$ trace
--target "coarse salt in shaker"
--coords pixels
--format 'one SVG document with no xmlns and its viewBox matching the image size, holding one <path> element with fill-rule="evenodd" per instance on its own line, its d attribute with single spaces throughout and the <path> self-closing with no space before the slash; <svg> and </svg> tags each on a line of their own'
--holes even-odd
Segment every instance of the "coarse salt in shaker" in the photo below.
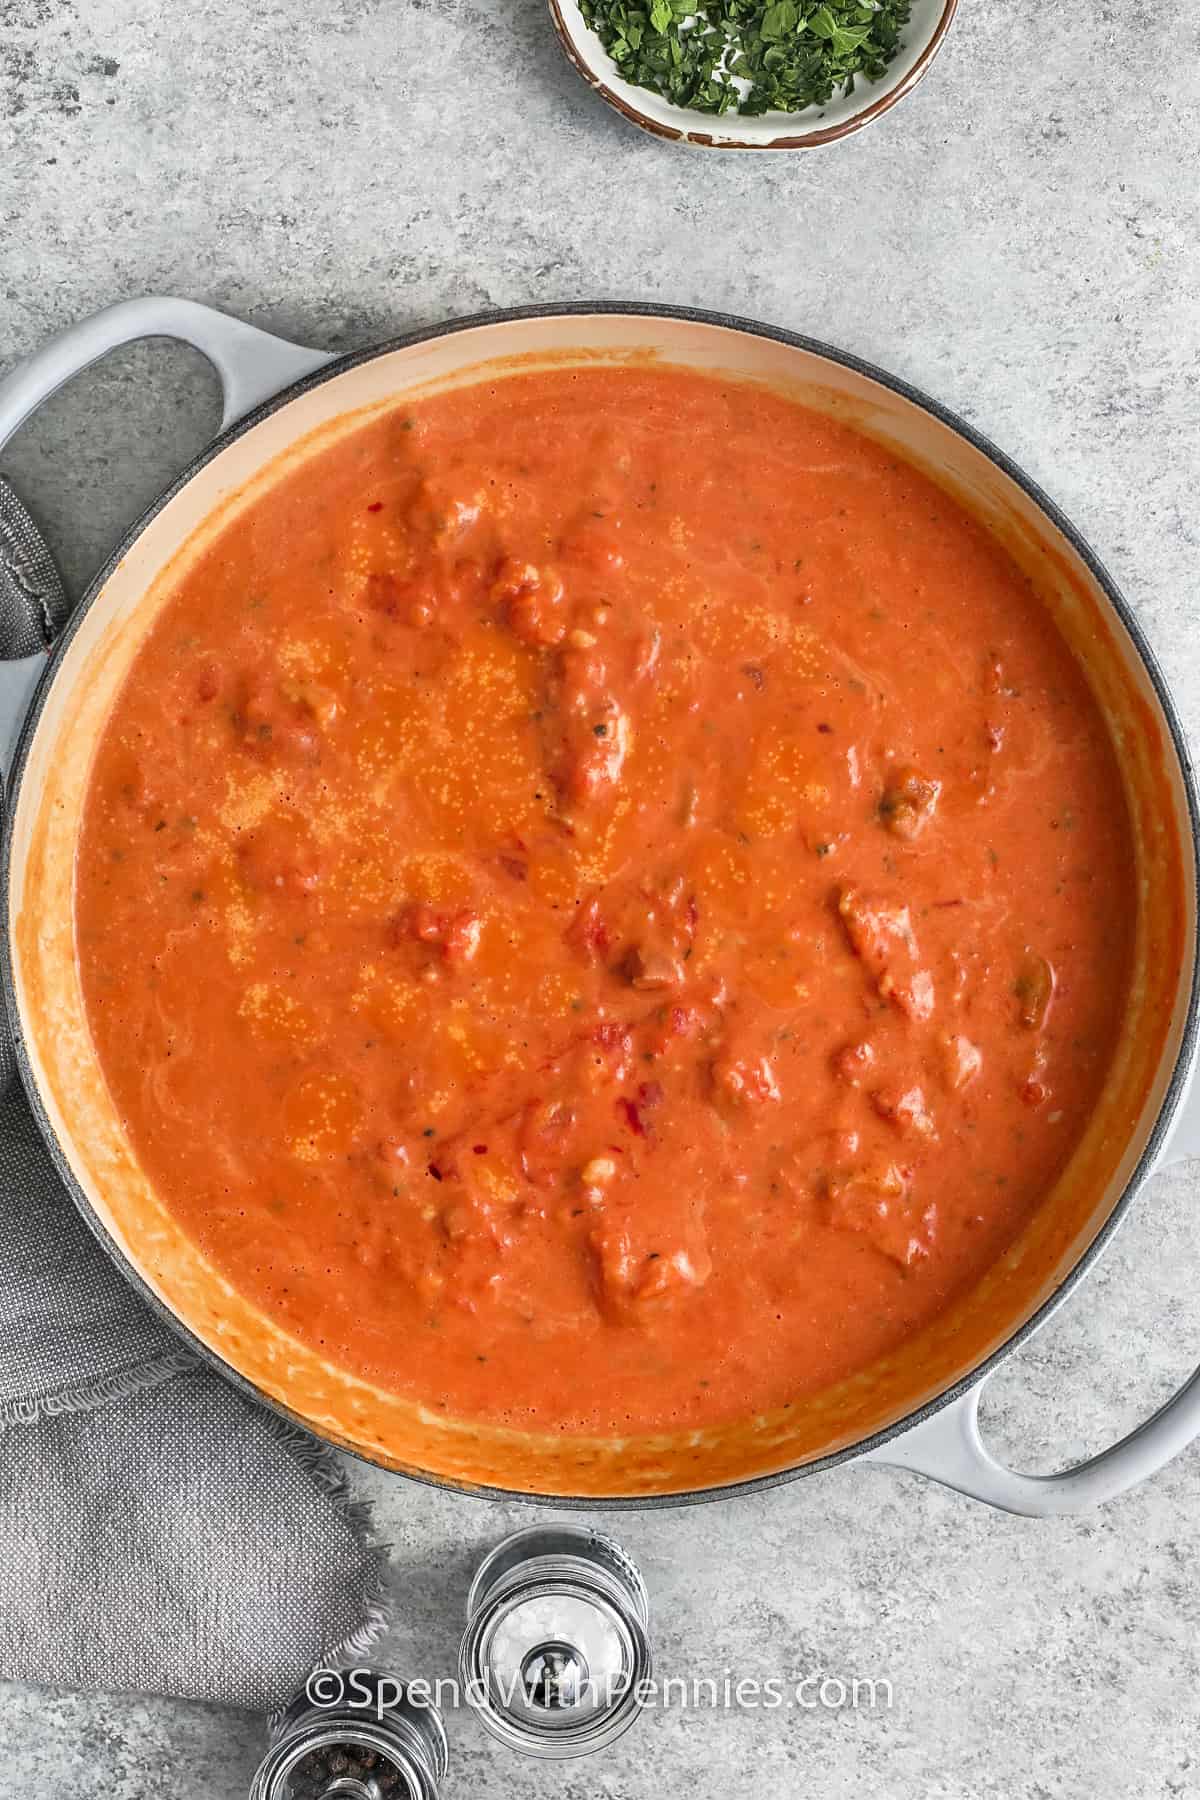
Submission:
<svg viewBox="0 0 1200 1800">
<path fill-rule="evenodd" d="M 344 1670 L 324 1669 L 314 1672 L 304 1690 L 294 1698 L 271 1733 L 271 1743 L 254 1779 L 249 1800 L 437 1800 L 448 1765 L 447 1737 L 441 1715 L 433 1705 L 412 1699 L 399 1681 L 374 1670 L 356 1668 Z"/>
<path fill-rule="evenodd" d="M 509 1537 L 488 1555 L 477 1571 L 468 1598 L 468 1624 L 460 1648 L 460 1675 L 465 1696 L 490 1732 L 516 1751 L 545 1758 L 582 1757 L 611 1743 L 631 1725 L 641 1707 L 651 1670 L 646 1589 L 638 1570 L 615 1541 L 585 1527 L 557 1524 L 532 1526 Z"/>
</svg>

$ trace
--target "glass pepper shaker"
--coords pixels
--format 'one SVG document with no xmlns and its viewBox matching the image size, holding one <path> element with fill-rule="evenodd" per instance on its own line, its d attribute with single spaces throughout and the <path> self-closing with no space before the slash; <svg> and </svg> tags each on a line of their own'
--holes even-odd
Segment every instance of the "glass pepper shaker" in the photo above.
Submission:
<svg viewBox="0 0 1200 1800">
<path fill-rule="evenodd" d="M 441 1715 L 431 1703 L 413 1701 L 400 1683 L 376 1670 L 317 1670 L 274 1727 L 269 1748 L 255 1776 L 249 1800 L 437 1800 L 448 1765 L 447 1737 Z"/>
<path fill-rule="evenodd" d="M 608 1745 L 629 1728 L 641 1707 L 652 1665 L 646 1589 L 638 1569 L 615 1541 L 585 1526 L 536 1524 L 509 1537 L 487 1556 L 474 1577 L 468 1600 L 468 1623 L 460 1648 L 460 1674 L 464 1695 L 491 1734 L 517 1751 L 544 1758 L 580 1757 Z"/>
</svg>

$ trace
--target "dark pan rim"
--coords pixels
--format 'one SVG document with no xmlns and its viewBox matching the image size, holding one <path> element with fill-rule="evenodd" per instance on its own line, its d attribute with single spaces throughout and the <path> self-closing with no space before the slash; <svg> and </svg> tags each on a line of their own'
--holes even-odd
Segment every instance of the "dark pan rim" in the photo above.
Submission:
<svg viewBox="0 0 1200 1800">
<path fill-rule="evenodd" d="M 111 1237 L 76 1178 L 46 1112 L 32 1071 L 17 1000 L 11 943 L 11 866 L 14 815 L 31 745 L 59 667 L 92 605 L 145 528 L 227 446 L 306 392 L 372 360 L 440 338 L 525 320 L 627 317 L 692 322 L 783 344 L 863 376 L 936 419 L 984 456 L 1023 491 L 1070 546 L 1105 595 L 1150 681 L 1183 778 L 1192 840 L 1191 872 L 1200 895 L 1200 801 L 1183 727 L 1157 658 L 1123 594 L 1087 541 L 1043 489 L 985 435 L 925 393 L 863 359 L 801 334 L 725 313 L 653 303 L 607 302 L 534 305 L 484 312 L 402 334 L 378 345 L 339 357 L 284 388 L 217 435 L 130 528 L 82 596 L 49 659 L 19 734 L 7 791 L 0 856 L 0 977 L 20 1075 L 33 1113 L 56 1168 L 84 1220 L 136 1291 L 196 1354 L 243 1393 L 316 1436 L 311 1423 L 259 1389 L 193 1333 L 149 1287 L 142 1274 Z M 1047 1299 L 988 1356 L 921 1407 L 879 1431 L 820 1458 L 722 1485 L 653 1495 L 555 1495 L 454 1480 L 418 1470 L 398 1469 L 334 1439 L 324 1439 L 363 1461 L 429 1487 L 473 1497 L 594 1511 L 646 1510 L 743 1497 L 834 1468 L 877 1451 L 964 1397 L 1032 1336 L 1081 1283 L 1112 1238 L 1164 1146 L 1186 1088 L 1196 1045 L 1200 984 L 1200 956 L 1194 955 L 1179 1050 L 1161 1104 L 1138 1162 L 1098 1232 Z"/>
</svg>

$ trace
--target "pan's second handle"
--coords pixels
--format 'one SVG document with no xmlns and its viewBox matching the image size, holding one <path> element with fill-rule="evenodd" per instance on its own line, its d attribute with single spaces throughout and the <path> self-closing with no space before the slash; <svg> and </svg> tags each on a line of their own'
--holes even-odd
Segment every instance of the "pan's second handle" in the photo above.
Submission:
<svg viewBox="0 0 1200 1800">
<path fill-rule="evenodd" d="M 1166 1136 L 1166 1142 L 1157 1159 L 1156 1167 L 1167 1168 L 1190 1157 L 1200 1155 L 1200 1080 L 1197 1076 L 1197 1065 L 1193 1051 L 1193 1059 L 1186 1070 L 1180 1097 Z"/>
<path fill-rule="evenodd" d="M 187 342 L 207 357 L 219 375 L 223 396 L 222 430 L 286 386 L 332 361 L 330 354 L 283 340 L 206 306 L 179 298 L 150 296 L 115 304 L 60 333 L 0 381 L 0 450 L 30 415 L 64 383 L 113 349 L 137 340 L 162 337 Z M 0 642 L 0 770 L 10 768 L 12 749 L 33 693 L 46 667 L 45 653 L 6 656 Z M 15 580 L 21 579 L 19 533 L 0 531 L 0 558 L 8 556 Z"/>
<path fill-rule="evenodd" d="M 983 1383 L 918 1425 L 867 1455 L 867 1460 L 917 1472 L 974 1499 L 1010 1513 L 1041 1517 L 1077 1512 L 1113 1499 L 1159 1470 L 1200 1435 L 1200 1375 L 1200 1370 L 1152 1417 L 1108 1450 L 1063 1473 L 1041 1476 L 1017 1473 L 995 1459 L 984 1444 L 979 1430 L 978 1411 Z"/>
<path fill-rule="evenodd" d="M 168 296 L 150 296 L 117 303 L 72 326 L 49 341 L 0 382 L 0 448 L 34 410 L 69 379 L 113 349 L 141 339 L 163 337 L 186 342 L 201 352 L 215 367 L 221 380 L 224 402 L 222 429 L 282 388 L 332 360 L 330 354 L 286 341 L 196 302 Z"/>
</svg>

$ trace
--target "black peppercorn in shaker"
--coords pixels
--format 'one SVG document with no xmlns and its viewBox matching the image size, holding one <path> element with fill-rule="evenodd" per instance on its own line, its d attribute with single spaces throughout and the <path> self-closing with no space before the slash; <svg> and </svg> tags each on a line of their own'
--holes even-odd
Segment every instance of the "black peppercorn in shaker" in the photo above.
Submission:
<svg viewBox="0 0 1200 1800">
<path fill-rule="evenodd" d="M 440 1713 L 434 1705 L 416 1699 L 399 1681 L 376 1670 L 317 1670 L 272 1731 L 270 1746 L 254 1777 L 249 1800 L 437 1800 L 448 1762 L 447 1739 Z"/>
</svg>

